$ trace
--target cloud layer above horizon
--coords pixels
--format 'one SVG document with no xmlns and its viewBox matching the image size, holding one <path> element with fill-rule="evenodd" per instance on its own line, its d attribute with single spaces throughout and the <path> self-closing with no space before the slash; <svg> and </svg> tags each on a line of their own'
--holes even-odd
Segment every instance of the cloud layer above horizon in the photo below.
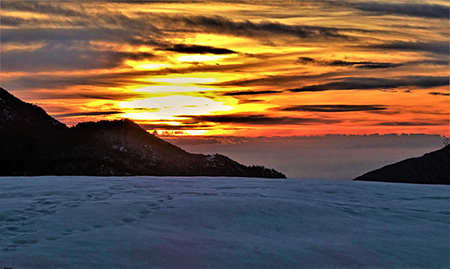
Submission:
<svg viewBox="0 0 450 269">
<path fill-rule="evenodd" d="M 218 1 L 102 1 L 98 2 L 72 1 L 1 1 L 1 62 L 2 86 L 23 100 L 41 105 L 52 115 L 69 125 L 80 122 L 127 117 L 137 121 L 146 129 L 175 134 L 235 135 L 250 136 L 395 133 L 423 133 L 449 135 L 449 5 L 447 1 L 329 1 L 243 1 L 238 2 Z"/>
</svg>

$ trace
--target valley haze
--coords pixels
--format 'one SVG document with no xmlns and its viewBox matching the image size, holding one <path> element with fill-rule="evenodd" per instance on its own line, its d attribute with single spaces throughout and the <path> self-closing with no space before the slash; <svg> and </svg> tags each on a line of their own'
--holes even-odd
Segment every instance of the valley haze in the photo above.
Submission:
<svg viewBox="0 0 450 269">
<path fill-rule="evenodd" d="M 162 136 L 162 138 L 190 152 L 207 154 L 218 153 L 228 156 L 244 164 L 251 165 L 256 163 L 282 171 L 290 179 L 327 179 L 350 180 L 367 172 L 408 158 L 417 157 L 429 152 L 442 148 L 445 137 L 438 135 L 412 134 L 398 134 L 382 135 L 375 134 L 373 135 L 344 135 L 273 137 L 222 137 Z"/>
</svg>

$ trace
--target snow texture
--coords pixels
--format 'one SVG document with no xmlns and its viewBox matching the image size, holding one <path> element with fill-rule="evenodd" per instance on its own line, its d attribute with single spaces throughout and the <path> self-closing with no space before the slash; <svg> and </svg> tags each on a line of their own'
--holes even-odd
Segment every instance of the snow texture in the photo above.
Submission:
<svg viewBox="0 0 450 269">
<path fill-rule="evenodd" d="M 450 188 L 446 186 L 415 185 L 368 182 L 314 180 L 280 180 L 232 178 L 134 177 L 34 177 L 8 178 L 0 178 L 0 266 L 16 268 L 187 268 L 246 268 L 251 267 L 294 268 L 447 268 L 450 262 L 450 228 Z"/>
<path fill-rule="evenodd" d="M 14 119 L 14 117 L 7 108 L 5 108 L 2 113 L 5 119 L 5 122 L 11 120 L 13 117 Z"/>
</svg>

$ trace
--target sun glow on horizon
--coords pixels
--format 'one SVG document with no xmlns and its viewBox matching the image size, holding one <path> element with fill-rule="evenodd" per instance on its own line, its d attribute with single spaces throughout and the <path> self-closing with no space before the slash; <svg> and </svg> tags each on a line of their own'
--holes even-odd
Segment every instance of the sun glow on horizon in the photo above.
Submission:
<svg viewBox="0 0 450 269">
<path fill-rule="evenodd" d="M 178 61 L 183 62 L 208 62 L 220 60 L 228 56 L 212 55 L 183 55 L 185 56 L 180 56 L 176 58 Z"/>
<path fill-rule="evenodd" d="M 148 120 L 171 119 L 181 119 L 183 115 L 202 115 L 209 114 L 220 111 L 226 111 L 231 109 L 234 107 L 206 98 L 181 95 L 171 95 L 169 96 L 149 98 L 118 103 L 118 106 L 123 109 L 142 110 L 142 112 L 126 113 L 122 115 L 132 119 L 141 120 L 148 119 Z M 145 111 L 150 109 L 154 111 Z"/>
</svg>

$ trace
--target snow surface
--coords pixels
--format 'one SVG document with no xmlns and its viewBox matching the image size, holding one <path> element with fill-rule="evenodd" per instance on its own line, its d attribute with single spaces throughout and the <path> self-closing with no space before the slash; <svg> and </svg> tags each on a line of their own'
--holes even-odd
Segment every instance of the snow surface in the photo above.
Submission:
<svg viewBox="0 0 450 269">
<path fill-rule="evenodd" d="M 235 268 L 259 267 L 284 268 L 353 268 L 448 268 L 450 264 L 450 186 L 440 186 L 317 180 L 278 180 L 234 178 L 130 177 L 21 177 L 17 178 L 0 178 L 0 267 L 25 268 L 150 268 L 158 267 Z"/>
</svg>

